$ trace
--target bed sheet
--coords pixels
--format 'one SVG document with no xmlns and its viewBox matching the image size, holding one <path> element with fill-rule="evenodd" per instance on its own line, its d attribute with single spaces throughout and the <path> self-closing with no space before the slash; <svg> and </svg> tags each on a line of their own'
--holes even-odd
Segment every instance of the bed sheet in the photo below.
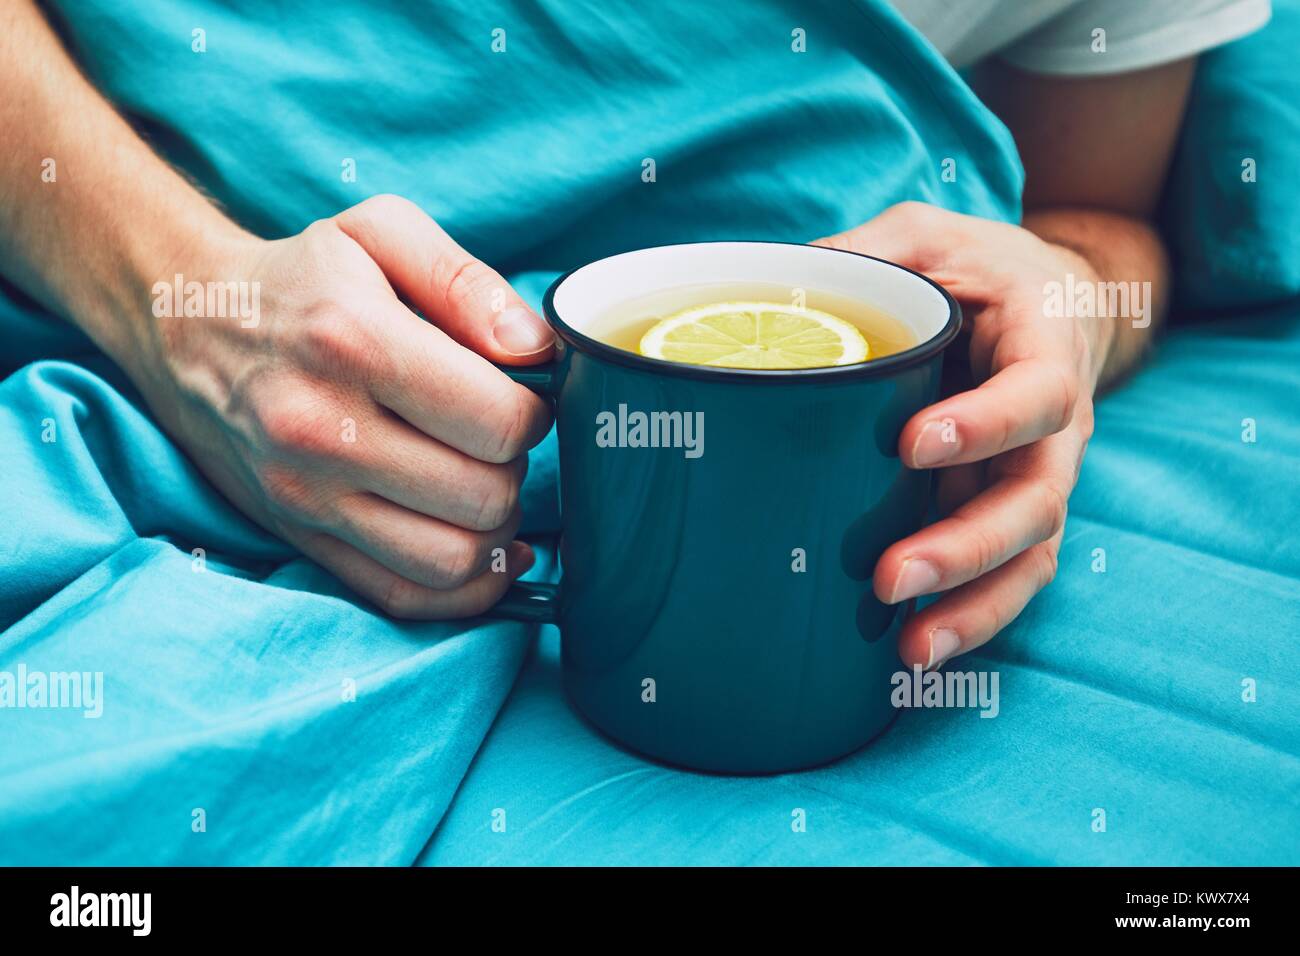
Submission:
<svg viewBox="0 0 1300 956">
<path fill-rule="evenodd" d="M 874 745 L 823 769 L 773 777 L 730 778 L 674 770 L 623 751 L 575 716 L 561 697 L 557 633 L 548 627 L 422 859 L 423 864 L 1074 864 L 1079 865 L 1300 864 L 1300 538 L 1300 414 L 1300 301 L 1285 306 L 1172 331 L 1143 372 L 1099 404 L 1096 430 L 1068 518 L 1057 579 L 1000 638 L 951 666 L 1000 675 L 998 716 L 982 718 L 978 709 L 906 709 Z"/>
</svg>

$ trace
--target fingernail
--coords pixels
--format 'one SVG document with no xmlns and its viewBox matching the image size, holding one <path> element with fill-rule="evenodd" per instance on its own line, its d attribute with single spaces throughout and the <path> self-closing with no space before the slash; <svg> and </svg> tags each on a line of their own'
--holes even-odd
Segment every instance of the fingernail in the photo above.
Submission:
<svg viewBox="0 0 1300 956">
<path fill-rule="evenodd" d="M 518 356 L 530 355 L 541 351 L 553 343 L 553 336 L 549 328 L 538 315 L 525 308 L 517 307 L 505 310 L 498 315 L 493 325 L 493 335 L 499 345 L 508 353 Z"/>
<path fill-rule="evenodd" d="M 927 671 L 940 666 L 960 648 L 961 644 L 958 634 L 953 630 L 946 628 L 936 628 L 929 633 L 929 658 L 925 668 Z"/>
<path fill-rule="evenodd" d="M 909 558 L 904 561 L 898 577 L 889 604 L 895 604 L 928 592 L 934 589 L 939 583 L 939 573 L 933 565 L 922 559 Z"/>
<path fill-rule="evenodd" d="M 960 449 L 960 441 L 954 424 L 949 419 L 947 424 L 936 421 L 929 422 L 923 427 L 914 444 L 912 451 L 912 459 L 917 468 L 927 468 L 943 463 L 956 455 Z"/>
</svg>

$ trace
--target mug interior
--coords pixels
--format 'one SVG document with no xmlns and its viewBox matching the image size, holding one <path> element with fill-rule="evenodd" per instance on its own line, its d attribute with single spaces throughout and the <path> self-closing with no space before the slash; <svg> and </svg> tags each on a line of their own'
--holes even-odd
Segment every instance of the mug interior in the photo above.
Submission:
<svg viewBox="0 0 1300 956">
<path fill-rule="evenodd" d="M 909 326 L 916 336 L 918 348 L 942 333 L 953 315 L 949 298 L 932 281 L 893 263 L 829 248 L 788 243 L 730 241 L 680 244 L 650 248 L 615 255 L 577 268 L 554 288 L 551 305 L 562 322 L 576 332 L 590 336 L 594 324 L 620 303 L 679 286 L 754 282 L 786 285 L 850 298 L 878 308 Z"/>
</svg>

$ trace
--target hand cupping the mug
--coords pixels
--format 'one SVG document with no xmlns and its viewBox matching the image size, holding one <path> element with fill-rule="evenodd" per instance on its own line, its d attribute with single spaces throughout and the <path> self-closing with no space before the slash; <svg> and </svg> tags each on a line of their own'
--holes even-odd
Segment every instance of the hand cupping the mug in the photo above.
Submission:
<svg viewBox="0 0 1300 956">
<path fill-rule="evenodd" d="M 896 205 L 862 226 L 816 243 L 888 259 L 931 276 L 961 302 L 969 331 L 969 359 L 974 388 L 954 394 L 913 416 L 902 430 L 898 453 L 909 468 L 935 468 L 941 520 L 888 548 L 875 566 L 874 585 L 878 598 L 891 604 L 942 591 L 945 595 L 911 616 L 902 629 L 899 652 L 905 663 L 930 668 L 985 643 L 1007 625 L 1054 576 L 1067 506 L 1093 426 L 1093 393 L 1110 345 L 1112 327 L 1097 318 L 1060 318 L 1045 308 L 1045 287 L 1051 282 L 1093 282 L 1097 273 L 1083 257 L 1017 226 L 980 219 L 913 202 Z"/>
<path fill-rule="evenodd" d="M 553 336 L 499 275 L 461 249 L 418 206 L 396 197 L 380 195 L 279 242 L 248 238 L 216 255 L 207 249 L 197 262 L 177 262 L 190 278 L 248 282 L 257 293 L 255 314 L 238 318 L 159 317 L 137 360 L 124 363 L 165 427 L 216 485 L 247 514 L 293 544 L 386 611 L 398 617 L 435 618 L 472 615 L 490 607 L 533 560 L 527 545 L 513 540 L 520 522 L 519 495 L 530 448 L 545 436 L 551 421 L 549 405 L 490 364 L 531 364 L 551 357 Z M 404 305 L 398 294 L 429 318 L 428 322 Z"/>
</svg>

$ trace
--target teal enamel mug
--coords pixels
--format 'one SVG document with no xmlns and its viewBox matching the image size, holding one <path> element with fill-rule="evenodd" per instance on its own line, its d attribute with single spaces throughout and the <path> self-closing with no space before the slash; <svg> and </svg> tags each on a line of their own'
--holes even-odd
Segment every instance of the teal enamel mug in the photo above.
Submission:
<svg viewBox="0 0 1300 956">
<path fill-rule="evenodd" d="M 506 370 L 517 380 L 554 399 L 558 434 L 561 521 L 559 585 L 517 584 L 493 612 L 496 616 L 552 622 L 560 627 L 564 689 L 574 708 L 604 734 L 628 748 L 673 765 L 722 773 L 770 773 L 817 766 L 861 748 L 891 722 L 890 677 L 902 667 L 895 648 L 901 608 L 884 605 L 872 593 L 872 570 L 884 548 L 920 528 L 928 507 L 930 474 L 903 467 L 896 448 L 903 424 L 938 397 L 943 353 L 961 327 L 959 306 L 938 283 L 896 264 L 846 251 L 788 243 L 707 241 L 623 253 L 582 266 L 560 277 L 546 293 L 543 312 L 558 339 L 557 357 L 549 366 Z M 906 324 L 918 344 L 904 351 L 853 365 L 794 370 L 732 369 L 656 360 L 607 344 L 591 334 L 602 318 L 621 303 L 675 287 L 773 282 L 867 303 Z"/>
</svg>

